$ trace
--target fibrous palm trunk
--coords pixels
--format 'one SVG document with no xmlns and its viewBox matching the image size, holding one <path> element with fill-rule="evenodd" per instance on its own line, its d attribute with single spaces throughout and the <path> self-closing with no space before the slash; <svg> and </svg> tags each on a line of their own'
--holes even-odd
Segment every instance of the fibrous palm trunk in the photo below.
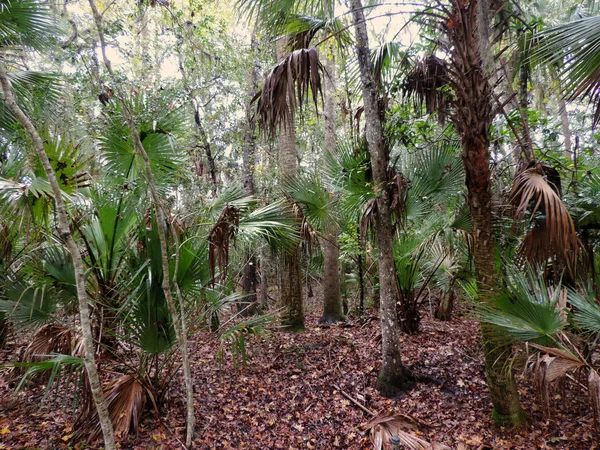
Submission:
<svg viewBox="0 0 600 450">
<path fill-rule="evenodd" d="M 283 250 L 280 255 L 280 297 L 281 305 L 283 309 L 281 323 L 286 331 L 304 331 L 304 313 L 302 293 L 302 279 L 300 251 L 299 243 L 290 248 Z M 297 177 L 298 168 L 296 144 L 296 134 L 293 110 L 281 124 L 279 138 L 279 171 L 281 179 L 292 181 Z M 278 45 L 278 58 L 280 62 L 285 56 L 285 43 L 281 42 Z"/>
<path fill-rule="evenodd" d="M 72 259 L 74 270 L 82 336 L 84 347 L 84 363 L 103 434 L 105 448 L 111 450 L 116 448 L 113 428 L 105 400 L 103 390 L 101 385 L 95 360 L 95 352 L 85 280 L 85 271 L 79 248 L 74 240 L 69 223 L 67 212 L 61 189 L 51 164 L 45 151 L 43 140 L 30 119 L 20 108 L 17 104 L 12 93 L 4 64 L 0 64 L 0 81 L 4 98 L 4 102 L 26 131 L 32 141 L 34 148 L 41 163 L 53 192 L 58 221 L 57 228 L 59 236 L 66 244 Z"/>
<path fill-rule="evenodd" d="M 393 255 L 393 232 L 388 185 L 388 157 L 386 152 L 382 125 L 379 112 L 378 99 L 371 63 L 366 24 L 361 0 L 351 0 L 350 4 L 352 10 L 356 39 L 356 46 L 362 85 L 367 140 L 370 153 L 373 178 L 378 198 L 377 234 L 379 254 L 380 310 L 382 334 L 382 364 L 377 383 L 377 390 L 385 396 L 395 396 L 407 389 L 410 373 L 402 364 L 400 343 L 399 328 L 396 318 L 396 310 L 395 269 Z"/>
<path fill-rule="evenodd" d="M 281 280 L 280 285 L 281 304 L 283 308 L 282 317 L 282 325 L 286 331 L 302 331 L 304 327 L 304 314 L 302 294 L 302 276 L 300 262 L 300 249 L 299 244 L 295 244 L 291 248 L 282 250 L 280 257 L 281 262 L 280 269 Z M 282 179 L 287 180 L 294 179 L 297 175 L 296 133 L 293 115 L 289 114 L 287 121 L 281 127 L 279 138 L 279 154 L 280 174 Z"/>
<path fill-rule="evenodd" d="M 339 270 L 339 249 L 338 242 L 339 226 L 332 220 L 327 225 L 323 242 L 324 269 L 323 288 L 323 313 L 319 322 L 337 322 L 344 318 L 340 293 Z M 335 84 L 336 76 L 336 65 L 333 50 L 330 45 L 327 49 L 328 53 L 325 66 L 325 102 L 323 114 L 324 150 L 326 155 L 334 155 L 336 150 L 336 121 L 335 98 L 336 88 Z"/>
<path fill-rule="evenodd" d="M 462 158 L 466 176 L 467 200 L 472 218 L 473 254 L 479 300 L 485 304 L 491 304 L 500 287 L 495 255 L 496 245 L 492 224 L 492 210 L 490 156 L 490 129 L 492 121 L 491 91 L 487 61 L 489 30 L 481 29 L 488 26 L 486 0 L 473 1 L 455 0 L 454 10 L 457 26 L 448 32 L 452 43 L 453 78 L 455 101 L 452 119 L 460 135 Z M 507 425 L 517 425 L 525 420 L 513 374 L 510 368 L 511 347 L 508 341 L 492 331 L 486 326 L 482 326 L 482 336 L 485 356 L 486 376 L 492 402 L 494 406 L 493 416 L 497 422 Z"/>
</svg>

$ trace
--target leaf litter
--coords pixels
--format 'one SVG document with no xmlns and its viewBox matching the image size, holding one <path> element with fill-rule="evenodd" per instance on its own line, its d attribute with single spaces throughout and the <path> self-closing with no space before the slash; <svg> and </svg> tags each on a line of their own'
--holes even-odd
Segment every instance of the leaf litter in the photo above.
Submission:
<svg viewBox="0 0 600 450">
<path fill-rule="evenodd" d="M 414 336 L 402 335 L 403 362 L 420 376 L 443 381 L 442 385 L 420 382 L 400 398 L 388 399 L 379 396 L 374 387 L 380 363 L 379 324 L 374 311 L 361 319 L 351 316 L 346 323 L 318 326 L 320 307 L 317 299 L 311 299 L 307 309 L 307 331 L 300 334 L 273 331 L 250 337 L 248 345 L 249 361 L 244 367 L 234 363 L 230 353 L 218 360 L 219 339 L 213 334 L 204 331 L 190 338 L 190 354 L 195 382 L 196 434 L 194 449 L 353 449 L 390 448 L 389 437 L 400 435 L 403 448 L 480 450 L 487 449 L 590 449 L 599 447 L 600 437 L 594 426 L 594 415 L 581 383 L 564 384 L 550 394 L 551 415 L 547 415 L 530 378 L 519 377 L 523 405 L 530 418 L 529 424 L 516 430 L 493 426 L 491 418 L 491 406 L 484 378 L 478 323 L 460 310 L 451 322 L 432 320 L 425 310 L 420 333 Z M 101 448 L 74 441 L 76 412 L 64 398 L 73 393 L 59 392 L 40 405 L 46 387 L 42 383 L 14 393 L 15 381 L 9 377 L 9 364 L 29 336 L 13 335 L 6 348 L 0 351 L 0 449 L 26 448 L 87 449 Z M 172 384 L 166 400 L 158 413 L 148 404 L 136 433 L 131 433 L 118 444 L 121 449 L 182 449 L 185 431 L 183 383 L 180 372 Z M 106 372 L 104 381 L 107 385 L 116 376 Z"/>
</svg>

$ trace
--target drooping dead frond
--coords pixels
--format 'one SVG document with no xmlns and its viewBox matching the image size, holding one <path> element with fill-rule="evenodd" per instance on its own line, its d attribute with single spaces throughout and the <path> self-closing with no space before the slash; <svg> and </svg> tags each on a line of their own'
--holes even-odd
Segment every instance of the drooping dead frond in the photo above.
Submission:
<svg viewBox="0 0 600 450">
<path fill-rule="evenodd" d="M 512 190 L 512 201 L 516 205 L 515 218 L 521 219 L 527 216 L 532 227 L 523 242 L 519 251 L 519 256 L 521 260 L 548 267 L 555 263 L 566 270 L 567 274 L 572 278 L 574 277 L 578 250 L 578 240 L 573 221 L 559 195 L 558 187 L 547 180 L 545 167 L 538 163 L 536 165 L 522 172 L 515 177 Z"/>
<path fill-rule="evenodd" d="M 212 279 L 215 279 L 216 266 L 218 265 L 220 270 L 220 279 L 224 280 L 226 276 L 227 268 L 229 260 L 229 252 L 230 242 L 235 239 L 239 227 L 240 213 L 238 208 L 229 204 L 226 204 L 215 224 L 209 233 L 208 237 L 209 247 L 209 263 Z"/>
<path fill-rule="evenodd" d="M 408 449 L 415 450 L 430 450 L 434 449 L 441 450 L 450 450 L 450 447 L 441 444 L 431 443 L 416 436 L 415 433 L 428 429 L 429 427 L 416 419 L 407 415 L 401 414 L 384 415 L 379 416 L 362 426 L 370 435 L 374 450 L 387 450 L 391 449 L 391 440 L 393 436 L 397 436 L 400 440 L 401 445 Z"/>
<path fill-rule="evenodd" d="M 311 224 L 307 219 L 302 210 L 301 206 L 296 203 L 293 203 L 292 208 L 292 213 L 294 218 L 297 223 L 300 223 L 300 235 L 303 245 L 309 254 L 313 246 L 318 246 L 319 241 L 318 238 L 318 232 Z"/>
<path fill-rule="evenodd" d="M 527 344 L 541 351 L 535 355 L 529 366 L 533 373 L 535 385 L 539 396 L 545 405 L 546 412 L 549 416 L 550 408 L 549 401 L 550 397 L 549 393 L 550 389 L 554 382 L 562 378 L 569 372 L 575 371 L 587 365 L 584 361 L 563 349 L 548 347 L 532 343 Z"/>
<path fill-rule="evenodd" d="M 395 214 L 395 225 L 400 227 L 406 215 L 406 204 L 408 193 L 410 186 L 408 181 L 403 174 L 398 172 L 391 167 L 388 172 L 388 177 L 389 181 L 386 186 L 389 202 L 389 208 Z M 365 206 L 360 221 L 360 228 L 361 232 L 365 237 L 369 230 L 374 233 L 379 207 L 379 202 L 381 199 L 379 196 L 368 201 Z"/>
<path fill-rule="evenodd" d="M 427 114 L 437 112 L 440 122 L 444 122 L 448 105 L 448 93 L 443 90 L 449 83 L 449 78 L 447 66 L 445 62 L 435 56 L 429 56 L 416 63 L 414 68 L 407 76 L 403 87 L 403 91 L 405 96 L 413 99 L 413 104 L 416 111 L 420 111 L 424 104 Z"/>
<path fill-rule="evenodd" d="M 47 359 L 49 355 L 58 354 L 77 356 L 82 355 L 81 346 L 78 342 L 81 338 L 73 329 L 64 326 L 48 324 L 41 327 L 34 335 L 30 343 L 25 350 L 21 358 L 23 362 L 37 362 Z"/>
<path fill-rule="evenodd" d="M 105 394 L 108 410 L 114 427 L 116 439 L 121 439 L 127 435 L 130 430 L 136 430 L 144 407 L 146 396 L 149 392 L 138 379 L 131 375 L 122 375 L 108 385 L 105 391 Z M 75 441 L 84 440 L 95 441 L 101 437 L 101 429 L 97 417 L 97 411 L 92 407 L 78 422 L 77 431 L 74 436 Z"/>
<path fill-rule="evenodd" d="M 596 370 L 591 369 L 588 378 L 588 389 L 594 415 L 596 426 L 600 425 L 600 376 Z"/>
<path fill-rule="evenodd" d="M 309 91 L 311 92 L 315 108 L 318 114 L 318 101 L 319 95 L 323 99 L 321 76 L 323 68 L 319 61 L 317 52 L 315 48 L 297 50 L 292 52 L 272 70 L 266 78 L 262 90 L 254 97 L 253 102 L 257 101 L 256 111 L 257 111 L 259 127 L 270 136 L 274 136 L 278 128 L 283 124 L 289 123 L 290 116 L 294 116 L 296 106 L 302 107 L 308 96 Z"/>
</svg>

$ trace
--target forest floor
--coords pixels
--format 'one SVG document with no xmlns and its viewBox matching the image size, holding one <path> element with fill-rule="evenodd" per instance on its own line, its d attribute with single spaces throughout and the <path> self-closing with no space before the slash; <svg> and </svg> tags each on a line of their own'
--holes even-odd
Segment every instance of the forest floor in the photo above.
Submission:
<svg viewBox="0 0 600 450">
<path fill-rule="evenodd" d="M 319 325 L 319 295 L 307 301 L 307 330 L 303 333 L 268 332 L 251 338 L 248 343 L 249 358 L 245 366 L 235 367 L 230 352 L 217 359 L 218 341 L 215 336 L 204 332 L 196 334 L 190 342 L 195 385 L 196 435 L 194 449 L 369 449 L 373 446 L 361 426 L 373 418 L 370 414 L 406 414 L 431 426 L 419 437 L 456 449 L 600 449 L 600 434 L 594 428 L 593 414 L 584 389 L 574 381 L 551 393 L 549 417 L 534 391 L 531 376 L 520 375 L 519 382 L 523 405 L 529 417 L 529 424 L 517 430 L 494 427 L 490 415 L 491 407 L 484 378 L 478 323 L 464 311 L 458 311 L 451 323 L 432 320 L 425 310 L 420 333 L 413 336 L 402 335 L 403 361 L 416 373 L 446 382 L 441 386 L 434 383 L 418 383 L 400 399 L 386 399 L 378 395 L 375 384 L 380 361 L 379 319 L 372 313 L 360 319 L 351 315 L 345 324 Z M 74 413 L 65 399 L 51 394 L 43 403 L 44 386 L 32 386 L 14 395 L 14 383 L 9 383 L 6 365 L 26 343 L 26 337 L 13 335 L 7 347 L 0 352 L 0 449 L 22 449 L 97 448 L 72 441 Z M 120 449 L 181 449 L 185 440 L 185 413 L 183 381 L 176 378 L 159 418 L 148 406 L 138 431 L 120 442 Z"/>
</svg>

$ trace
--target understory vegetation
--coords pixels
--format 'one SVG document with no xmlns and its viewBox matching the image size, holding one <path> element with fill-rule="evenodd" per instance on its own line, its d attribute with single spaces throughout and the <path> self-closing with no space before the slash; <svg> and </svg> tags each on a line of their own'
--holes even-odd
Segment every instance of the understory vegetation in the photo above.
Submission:
<svg viewBox="0 0 600 450">
<path fill-rule="evenodd" d="M 501 0 L 428 0 L 407 3 L 315 0 L 140 0 L 136 2 L 0 0 L 0 411 L 0 448 L 376 448 L 444 449 L 523 448 L 593 448 L 600 425 L 600 156 L 597 127 L 600 116 L 600 17 L 597 3 Z"/>
</svg>

